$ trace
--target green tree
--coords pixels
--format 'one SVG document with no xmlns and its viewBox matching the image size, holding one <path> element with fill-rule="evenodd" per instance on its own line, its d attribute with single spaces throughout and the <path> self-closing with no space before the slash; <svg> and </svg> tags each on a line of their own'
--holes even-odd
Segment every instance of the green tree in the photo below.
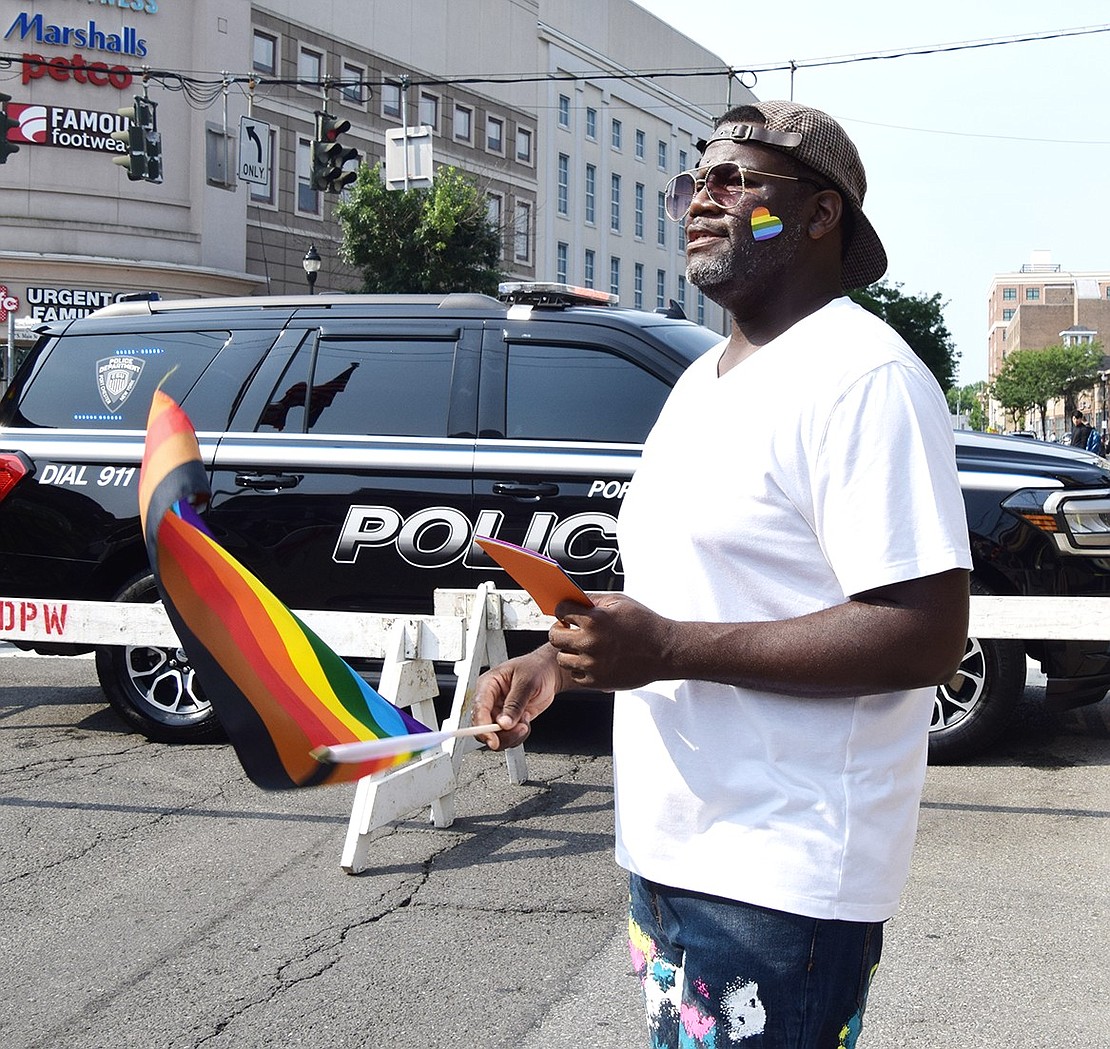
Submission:
<svg viewBox="0 0 1110 1049">
<path fill-rule="evenodd" d="M 959 356 L 943 318 L 943 306 L 940 294 L 912 296 L 903 293 L 901 284 L 890 285 L 885 280 L 848 293 L 853 300 L 888 323 L 906 342 L 928 367 L 943 390 L 950 390 L 955 383 L 956 367 Z"/>
<path fill-rule="evenodd" d="M 1030 410 L 1038 411 L 1042 438 L 1046 435 L 1047 404 L 1051 400 L 1059 398 L 1065 402 L 1065 417 L 1069 419 L 1076 406 L 1078 395 L 1092 386 L 1097 380 L 1102 360 L 1101 346 L 1097 343 L 1080 345 L 1056 345 L 1015 351 L 1006 358 L 992 388 L 993 395 L 1005 409 L 1016 416 Z"/>
<path fill-rule="evenodd" d="M 1041 350 L 1028 351 L 1043 355 L 1041 366 L 1045 374 L 1045 381 L 1051 398 L 1063 398 L 1065 405 L 1065 417 L 1069 420 L 1078 403 L 1079 395 L 1093 386 L 1097 380 L 1103 357 L 1101 345 L 1097 343 L 1075 345 L 1054 345 Z"/>
<path fill-rule="evenodd" d="M 495 293 L 502 275 L 498 267 L 501 256 L 502 232 L 489 221 L 486 199 L 473 181 L 453 167 L 437 167 L 433 186 L 427 189 L 391 190 L 384 185 L 379 164 L 372 168 L 362 165 L 347 197 L 336 205 L 336 214 L 343 232 L 340 257 L 361 271 L 364 293 L 426 293 L 460 291 Z"/>
<path fill-rule="evenodd" d="M 982 432 L 987 425 L 987 414 L 984 405 L 988 388 L 985 380 L 974 383 L 948 389 L 946 395 L 950 411 L 955 415 L 961 414 L 967 416 L 970 428 Z"/>
<path fill-rule="evenodd" d="M 991 394 L 1011 417 L 1017 428 L 1024 428 L 1026 414 L 1039 408 L 1041 419 L 1041 433 L 1045 436 L 1045 418 L 1047 401 L 1051 395 L 1047 391 L 1044 370 L 1038 356 L 1039 351 L 1029 350 L 1019 350 L 1006 357 L 998 375 L 991 387 Z"/>
</svg>

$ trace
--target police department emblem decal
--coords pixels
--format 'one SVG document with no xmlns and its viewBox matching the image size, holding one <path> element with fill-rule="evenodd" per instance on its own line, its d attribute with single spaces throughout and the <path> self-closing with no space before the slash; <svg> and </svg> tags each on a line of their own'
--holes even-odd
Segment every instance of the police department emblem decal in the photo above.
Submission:
<svg viewBox="0 0 1110 1049">
<path fill-rule="evenodd" d="M 136 387 L 145 362 L 139 358 L 127 356 L 114 356 L 97 361 L 97 386 L 102 400 L 106 408 L 111 411 L 118 410 L 125 402 Z"/>
</svg>

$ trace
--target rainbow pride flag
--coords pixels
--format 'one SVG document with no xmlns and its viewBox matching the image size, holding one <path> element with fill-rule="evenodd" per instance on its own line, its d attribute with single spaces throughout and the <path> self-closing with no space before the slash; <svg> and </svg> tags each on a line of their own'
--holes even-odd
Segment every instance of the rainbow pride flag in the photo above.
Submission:
<svg viewBox="0 0 1110 1049">
<path fill-rule="evenodd" d="M 276 790 L 352 781 L 401 764 L 418 755 L 422 747 L 354 763 L 334 763 L 311 756 L 332 745 L 427 733 L 430 729 L 382 697 L 215 540 L 196 511 L 208 503 L 210 489 L 193 427 L 183 410 L 159 389 L 151 405 L 139 489 L 140 516 L 150 562 L 172 625 L 249 778 L 263 789 Z"/>
</svg>

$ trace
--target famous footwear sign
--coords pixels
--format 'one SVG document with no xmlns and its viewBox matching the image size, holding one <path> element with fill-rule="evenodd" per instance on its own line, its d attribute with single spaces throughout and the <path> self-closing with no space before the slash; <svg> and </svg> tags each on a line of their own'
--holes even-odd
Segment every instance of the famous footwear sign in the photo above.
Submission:
<svg viewBox="0 0 1110 1049">
<path fill-rule="evenodd" d="M 66 148 L 123 154 L 127 152 L 127 144 L 110 138 L 113 132 L 126 130 L 129 125 L 128 119 L 118 114 L 56 106 L 31 105 L 9 102 L 7 108 L 8 117 L 16 123 L 8 130 L 7 141 Z"/>
</svg>

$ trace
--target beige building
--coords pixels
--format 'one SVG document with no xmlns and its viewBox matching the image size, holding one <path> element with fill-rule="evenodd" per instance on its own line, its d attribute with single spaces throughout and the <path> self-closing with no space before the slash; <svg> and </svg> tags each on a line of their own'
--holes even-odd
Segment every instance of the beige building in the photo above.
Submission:
<svg viewBox="0 0 1110 1049">
<path fill-rule="evenodd" d="M 502 269 L 512 277 L 567 281 L 619 292 L 623 304 L 650 309 L 676 298 L 690 317 L 723 332 L 722 310 L 685 286 L 682 232 L 661 216 L 662 192 L 671 175 L 697 161 L 693 144 L 726 107 L 754 97 L 730 78 L 725 62 L 627 0 L 428 0 L 406 5 L 373 0 L 129 1 L 9 0 L 0 16 L 0 55 L 12 62 L 4 90 L 18 151 L 0 169 L 0 300 L 24 321 L 58 320 L 81 315 L 125 293 L 152 292 L 168 297 L 307 292 L 302 260 L 312 245 L 322 257 L 316 292 L 356 290 L 360 276 L 340 259 L 334 196 L 311 189 L 311 147 L 317 110 L 351 122 L 343 141 L 371 163 L 386 159 L 387 134 L 405 126 L 430 126 L 434 163 L 455 165 L 477 178 L 504 233 Z M 124 147 L 110 136 L 128 125 L 116 111 L 144 93 L 154 103 L 162 142 L 163 182 L 132 181 L 113 160 Z M 647 77 L 638 74 L 663 68 L 707 71 L 705 77 Z"/>
<path fill-rule="evenodd" d="M 996 378 L 1007 356 L 1020 349 L 1039 349 L 1054 345 L 1098 342 L 1110 350 L 1110 272 L 1069 271 L 1052 262 L 1050 252 L 1038 251 L 1016 272 L 997 274 L 992 280 L 988 295 L 988 381 Z M 1079 405 L 1088 415 L 1090 423 L 1106 430 L 1110 421 L 1110 406 L 1107 401 L 1108 369 L 1092 389 L 1079 398 Z M 1058 437 L 1070 430 L 1071 424 L 1062 401 L 1049 403 L 1047 425 L 1050 435 Z M 1011 427 L 1011 421 L 1006 419 L 1000 405 L 992 400 L 989 411 L 990 425 L 1001 432 Z"/>
</svg>

